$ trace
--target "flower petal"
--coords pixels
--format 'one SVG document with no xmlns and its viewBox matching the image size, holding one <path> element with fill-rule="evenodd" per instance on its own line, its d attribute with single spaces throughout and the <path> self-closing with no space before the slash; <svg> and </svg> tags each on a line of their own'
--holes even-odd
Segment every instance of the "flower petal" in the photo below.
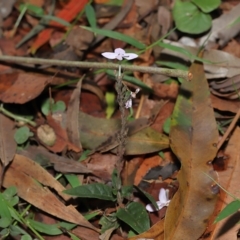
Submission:
<svg viewBox="0 0 240 240">
<path fill-rule="evenodd" d="M 121 49 L 122 48 L 118 48 L 114 50 L 115 55 L 116 53 L 116 58 L 119 60 L 123 60 L 123 57 L 125 53 L 125 50 Z"/>
<path fill-rule="evenodd" d="M 125 106 L 126 110 L 127 109 L 132 107 L 132 99 L 130 97 L 130 99 L 126 101 Z"/>
<path fill-rule="evenodd" d="M 121 48 L 116 48 L 114 51 L 115 54 L 125 55 L 126 52 L 124 52 L 126 51 Z"/>
<path fill-rule="evenodd" d="M 116 59 L 117 57 L 117 55 L 115 53 L 111 52 L 105 52 L 101 54 L 103 55 L 102 56 L 106 57 L 104 58 L 112 59 Z"/>
<path fill-rule="evenodd" d="M 169 191 L 164 189 L 165 188 L 161 188 L 159 192 L 159 201 L 162 203 L 167 203 L 168 199 L 169 200 L 167 195 L 167 191 Z"/>
<path fill-rule="evenodd" d="M 158 209 L 157 209 L 151 204 L 147 204 L 146 206 L 146 210 L 150 212 L 158 211 L 164 207 L 168 205 L 162 203 L 159 201 L 155 202 L 157 203 Z"/>
<path fill-rule="evenodd" d="M 138 57 L 138 55 L 134 53 L 126 53 L 126 55 L 125 53 L 123 57 L 128 60 L 130 60 L 134 59 Z"/>
</svg>

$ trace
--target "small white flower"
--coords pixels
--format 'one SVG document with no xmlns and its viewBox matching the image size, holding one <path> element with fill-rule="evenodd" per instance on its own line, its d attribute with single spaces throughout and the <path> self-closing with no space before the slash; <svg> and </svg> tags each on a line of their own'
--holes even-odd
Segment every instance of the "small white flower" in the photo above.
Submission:
<svg viewBox="0 0 240 240">
<path fill-rule="evenodd" d="M 169 192 L 168 188 L 167 190 L 163 188 L 161 188 L 159 194 L 159 201 L 156 202 L 158 207 L 158 209 L 157 209 L 151 204 L 146 205 L 146 210 L 150 212 L 158 211 L 164 207 L 169 205 L 170 202 L 168 194 Z"/>
<path fill-rule="evenodd" d="M 132 98 L 136 98 L 136 94 L 141 90 L 138 88 L 134 91 L 136 92 L 131 92 L 130 94 L 130 98 L 126 101 L 125 106 L 126 110 L 127 109 L 132 107 Z"/>
<path fill-rule="evenodd" d="M 132 107 L 132 99 L 130 97 L 130 99 L 126 101 L 125 106 L 126 110 L 127 109 Z"/>
<path fill-rule="evenodd" d="M 123 60 L 123 58 L 129 60 L 131 60 L 138 57 L 138 55 L 134 53 L 126 53 L 125 50 L 121 49 L 122 48 L 118 48 L 113 51 L 115 52 L 106 52 L 102 53 L 103 56 L 109 59 L 114 59 Z"/>
</svg>

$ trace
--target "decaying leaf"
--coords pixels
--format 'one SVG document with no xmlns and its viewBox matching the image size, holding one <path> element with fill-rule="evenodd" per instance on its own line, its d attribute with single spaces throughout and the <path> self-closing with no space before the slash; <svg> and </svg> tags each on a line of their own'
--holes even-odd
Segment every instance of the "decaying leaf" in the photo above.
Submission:
<svg viewBox="0 0 240 240">
<path fill-rule="evenodd" d="M 162 220 L 158 222 L 154 225 L 147 231 L 145 232 L 130 238 L 127 240 L 133 240 L 146 239 L 163 240 L 164 240 L 164 221 L 162 218 Z"/>
<path fill-rule="evenodd" d="M 82 148 L 80 140 L 80 136 L 79 131 L 76 131 L 76 129 L 79 129 L 79 111 L 80 97 L 82 82 L 83 78 L 81 79 L 80 79 L 77 85 L 75 90 L 73 92 L 70 100 L 68 105 L 67 114 L 67 119 L 66 128 L 69 140 L 82 151 Z"/>
<path fill-rule="evenodd" d="M 4 167 L 8 166 L 8 165 L 13 159 L 16 152 L 17 145 L 15 140 L 14 139 L 14 122 L 10 119 L 1 113 L 0 114 L 0 156 L 1 162 Z"/>
<path fill-rule="evenodd" d="M 193 63 L 189 71 L 194 75 L 192 81 L 184 81 L 182 84 L 171 121 L 170 141 L 170 145 L 173 151 L 181 163 L 181 169 L 178 174 L 179 188 L 171 201 L 167 211 L 165 222 L 165 240 L 170 240 L 174 239 L 183 240 L 187 240 L 198 239 L 205 230 L 209 218 L 214 210 L 217 199 L 218 189 L 213 181 L 208 177 L 210 176 L 217 181 L 217 178 L 212 166 L 211 162 L 216 155 L 217 151 L 218 133 L 217 126 L 210 100 L 210 93 L 207 81 L 204 74 L 203 66 L 199 63 Z"/>
<path fill-rule="evenodd" d="M 117 134 L 120 128 L 120 120 L 112 119 L 102 119 L 93 117 L 82 112 L 79 113 L 80 129 L 81 141 L 84 148 L 105 152 L 113 149 L 118 146 Z M 138 119 L 128 124 L 130 137 L 127 140 L 126 149 L 125 154 L 128 155 L 148 153 L 159 151 L 169 146 L 168 137 L 163 134 L 156 131 L 149 126 L 149 120 L 145 118 L 146 119 Z"/>
<path fill-rule="evenodd" d="M 18 150 L 18 153 L 27 157 L 31 159 L 39 164 L 43 167 L 45 167 L 53 165 L 54 169 L 59 172 L 64 173 L 89 173 L 93 172 L 81 163 L 63 156 L 59 156 L 55 154 L 53 154 L 46 150 L 46 148 L 39 146 L 38 147 L 34 146 L 29 146 L 27 149 L 23 150 Z"/>
<path fill-rule="evenodd" d="M 15 186 L 18 191 L 18 195 L 29 203 L 42 210 L 52 215 L 69 222 L 75 223 L 88 228 L 99 231 L 87 221 L 72 205 L 67 206 L 55 195 L 45 186 L 49 186 L 57 191 L 62 198 L 67 200 L 70 197 L 61 192 L 66 189 L 44 169 L 40 165 L 29 159 L 23 156 L 16 154 L 14 159 L 12 163 L 6 172 L 3 183 L 3 186 L 6 187 Z"/>
<path fill-rule="evenodd" d="M 4 102 L 5 103 L 18 103 L 23 104 L 37 97 L 44 89 L 49 82 L 50 84 L 51 78 L 42 75 L 27 73 L 12 73 L 10 74 L 0 74 L 0 100 Z"/>
</svg>

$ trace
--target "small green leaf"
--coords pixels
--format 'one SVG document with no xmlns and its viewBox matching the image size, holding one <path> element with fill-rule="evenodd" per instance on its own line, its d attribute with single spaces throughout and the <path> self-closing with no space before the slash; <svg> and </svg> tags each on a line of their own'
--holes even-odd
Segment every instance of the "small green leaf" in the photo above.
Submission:
<svg viewBox="0 0 240 240">
<path fill-rule="evenodd" d="M 28 220 L 31 226 L 36 230 L 42 233 L 43 233 L 53 236 L 62 234 L 62 231 L 59 229 L 57 224 L 46 224 L 39 222 L 29 219 L 30 220 Z"/>
<path fill-rule="evenodd" d="M 155 63 L 158 65 L 164 66 L 174 69 L 187 70 L 190 68 L 188 67 L 184 64 L 178 62 L 162 61 L 156 61 Z"/>
<path fill-rule="evenodd" d="M 114 169 L 112 175 L 112 183 L 113 187 L 115 190 L 119 190 L 121 187 L 121 180 L 118 176 L 117 171 L 118 170 Z"/>
<path fill-rule="evenodd" d="M 6 189 L 5 190 L 3 193 L 3 195 L 5 199 L 11 206 L 15 206 L 19 201 L 19 197 L 17 195 L 16 197 L 17 191 L 17 190 L 15 186 L 12 186 Z"/>
<path fill-rule="evenodd" d="M 113 92 L 106 92 L 105 96 L 106 104 L 107 104 L 106 111 L 106 117 L 107 119 L 111 118 L 111 117 L 115 111 L 116 107 L 115 100 L 115 93 Z"/>
<path fill-rule="evenodd" d="M 208 14 L 201 12 L 196 5 L 191 2 L 186 1 L 182 2 L 181 0 L 176 0 L 173 9 L 173 17 L 177 28 L 181 31 L 186 33 L 195 34 L 199 34 L 204 32 L 210 29 L 212 21 L 211 16 Z"/>
<path fill-rule="evenodd" d="M 66 106 L 64 102 L 63 101 L 59 101 L 55 103 L 53 99 L 52 98 L 50 103 L 50 99 L 48 99 L 44 101 L 41 107 L 41 110 L 46 117 L 50 112 L 54 113 L 55 112 L 64 112 L 66 108 Z"/>
<path fill-rule="evenodd" d="M 2 228 L 6 228 L 10 226 L 12 219 L 10 218 L 5 217 L 1 217 L 0 222 L 0 227 Z"/>
<path fill-rule="evenodd" d="M 240 200 L 236 200 L 230 203 L 221 211 L 217 217 L 214 222 L 216 223 L 233 214 L 237 212 L 240 208 Z"/>
<path fill-rule="evenodd" d="M 164 133 L 169 134 L 170 133 L 171 121 L 171 117 L 169 117 L 164 121 L 163 128 Z"/>
<path fill-rule="evenodd" d="M 33 134 L 27 126 L 23 126 L 23 127 L 18 128 L 15 133 L 14 136 L 15 142 L 16 140 L 17 144 L 21 144 L 25 143 L 28 139 L 28 138 L 33 136 Z"/>
<path fill-rule="evenodd" d="M 101 233 L 103 233 L 109 229 L 113 229 L 111 228 L 117 229 L 119 226 L 118 220 L 116 216 L 116 213 L 113 213 L 107 216 L 103 215 L 99 222 L 100 225 L 102 225 L 101 229 Z"/>
<path fill-rule="evenodd" d="M 18 235 L 24 235 L 28 233 L 17 225 L 11 225 L 10 228 L 11 235 L 15 236 Z"/>
<path fill-rule="evenodd" d="M 95 210 L 97 211 L 90 212 L 86 214 L 84 214 L 84 218 L 87 220 L 90 220 L 96 216 L 101 214 L 101 210 Z"/>
<path fill-rule="evenodd" d="M 66 106 L 64 102 L 62 101 L 58 101 L 54 104 L 53 105 L 52 110 L 53 114 L 55 112 L 64 112 L 66 110 Z"/>
<path fill-rule="evenodd" d="M 26 7 L 29 12 L 30 10 L 30 13 L 32 13 L 38 16 L 43 16 L 44 14 L 44 10 L 41 8 L 35 5 L 29 4 L 20 4 L 19 8 L 20 12 L 24 10 Z"/>
<path fill-rule="evenodd" d="M 107 185 L 98 183 L 94 183 L 92 184 L 84 185 L 80 186 L 70 189 L 63 191 L 65 193 L 74 196 L 85 198 L 94 198 L 106 200 L 114 201 L 116 200 L 112 193 L 112 188 Z"/>
<path fill-rule="evenodd" d="M 127 224 L 134 230 L 139 234 L 143 232 L 148 230 L 150 227 L 150 223 L 149 219 L 148 214 L 145 209 L 145 207 L 141 204 L 137 202 L 131 202 L 124 210 L 123 208 L 119 208 L 116 215 L 119 219 Z"/>
<path fill-rule="evenodd" d="M 89 23 L 92 28 L 97 28 L 96 17 L 95 11 L 91 4 L 87 4 L 85 7 L 85 11 L 87 19 Z"/>
<path fill-rule="evenodd" d="M 127 199 L 131 197 L 133 192 L 133 186 L 131 185 L 129 186 L 123 186 L 121 190 L 121 193 L 123 198 L 127 198 Z"/>
<path fill-rule="evenodd" d="M 70 184 L 72 188 L 73 186 L 73 188 L 81 185 L 81 183 L 77 175 L 75 174 L 64 174 L 65 177 Z"/>
<path fill-rule="evenodd" d="M 21 238 L 21 240 L 32 240 L 32 237 L 30 235 L 26 234 L 27 235 L 23 235 Z"/>
<path fill-rule="evenodd" d="M 212 11 L 218 7 L 220 6 L 221 2 L 221 0 L 209 0 L 211 1 L 207 0 L 190 0 L 199 7 L 203 12 L 208 13 Z"/>
<path fill-rule="evenodd" d="M 90 31 L 95 33 L 96 34 L 102 35 L 107 37 L 115 39 L 120 40 L 133 46 L 139 49 L 144 49 L 146 47 L 145 44 L 142 43 L 131 37 L 118 32 L 113 31 L 104 29 L 93 28 L 84 26 L 80 26 L 83 28 Z"/>
<path fill-rule="evenodd" d="M 181 47 L 172 45 L 168 43 L 163 42 L 159 42 L 158 44 L 160 47 L 168 49 L 182 54 L 186 56 L 191 60 L 196 60 L 203 63 L 213 64 L 214 62 L 209 61 L 205 59 L 201 58 L 198 57 L 187 50 Z"/>
</svg>

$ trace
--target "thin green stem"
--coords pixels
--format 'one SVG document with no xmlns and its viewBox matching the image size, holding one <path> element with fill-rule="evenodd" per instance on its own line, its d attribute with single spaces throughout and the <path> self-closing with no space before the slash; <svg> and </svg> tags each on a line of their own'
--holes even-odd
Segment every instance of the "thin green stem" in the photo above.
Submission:
<svg viewBox="0 0 240 240">
<path fill-rule="evenodd" d="M 88 68 L 101 69 L 105 68 L 106 69 L 111 69 L 115 70 L 119 69 L 119 64 L 109 63 L 90 62 L 82 61 L 69 61 L 50 59 L 33 58 L 27 57 L 9 56 L 4 55 L 0 56 L 0 62 L 12 62 L 18 64 L 31 64 L 50 65 L 70 67 Z M 121 69 L 123 70 L 130 71 L 136 71 L 144 73 L 165 75 L 171 77 L 178 77 L 186 79 L 188 79 L 188 71 L 181 70 L 177 69 L 172 69 L 153 67 L 147 67 L 132 65 L 121 65 Z"/>
<path fill-rule="evenodd" d="M 35 122 L 20 116 L 18 116 L 10 112 L 3 107 L 3 104 L 1 104 L 0 107 L 0 112 L 1 112 L 5 115 L 15 120 L 20 122 L 24 122 L 34 127 L 38 125 Z"/>
</svg>

